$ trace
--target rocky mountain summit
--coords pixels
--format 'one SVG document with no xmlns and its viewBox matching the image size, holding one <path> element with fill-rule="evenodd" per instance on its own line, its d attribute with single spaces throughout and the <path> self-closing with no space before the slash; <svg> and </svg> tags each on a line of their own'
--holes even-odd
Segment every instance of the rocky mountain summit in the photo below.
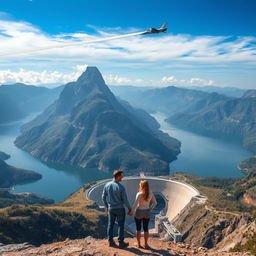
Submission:
<svg viewBox="0 0 256 256">
<path fill-rule="evenodd" d="M 96 67 L 88 67 L 86 71 L 79 77 L 77 81 L 67 84 L 61 94 L 58 100 L 44 111 L 41 115 L 25 126 L 21 135 L 16 139 L 15 144 L 40 159 L 47 162 L 65 163 L 83 167 L 95 167 L 101 170 L 108 171 L 119 168 L 123 168 L 131 173 L 142 171 L 153 174 L 167 173 L 169 169 L 168 164 L 174 160 L 179 152 L 180 143 L 176 140 L 159 131 L 147 125 L 151 122 L 145 122 L 145 119 L 152 119 L 149 115 L 143 114 L 143 118 L 135 114 L 136 110 L 129 110 L 118 101 L 106 85 L 100 73 Z"/>
<path fill-rule="evenodd" d="M 130 238 L 126 240 L 130 243 L 129 247 L 125 249 L 112 248 L 108 247 L 107 240 L 99 240 L 92 238 L 86 238 L 84 239 L 80 239 L 74 240 L 66 239 L 65 241 L 46 245 L 42 245 L 39 247 L 31 247 L 27 244 L 23 244 L 10 246 L 0 246 L 0 254 L 3 256 L 37 256 L 41 255 L 58 256 L 62 256 L 66 255 L 73 256 L 79 256 L 83 255 L 90 256 L 126 256 L 143 255 L 166 256 L 182 256 L 187 255 L 210 256 L 215 256 L 219 255 L 226 256 L 236 256 L 243 255 L 250 256 L 250 253 L 232 253 L 220 251 L 216 251 L 208 250 L 202 247 L 197 248 L 193 246 L 186 244 L 181 243 L 179 244 L 172 242 L 167 242 L 157 239 L 150 239 L 151 249 L 138 248 L 134 245 L 135 243 L 135 239 Z"/>
</svg>

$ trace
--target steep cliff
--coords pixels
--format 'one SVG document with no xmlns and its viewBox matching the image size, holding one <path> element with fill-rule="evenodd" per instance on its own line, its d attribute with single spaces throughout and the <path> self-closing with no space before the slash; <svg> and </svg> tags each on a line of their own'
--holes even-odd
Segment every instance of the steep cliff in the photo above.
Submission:
<svg viewBox="0 0 256 256">
<path fill-rule="evenodd" d="M 188 243 L 209 248 L 217 248 L 220 250 L 227 251 L 231 250 L 235 247 L 236 251 L 239 248 L 246 251 L 246 248 L 252 252 L 256 251 L 256 247 L 250 244 L 255 241 L 256 229 L 256 208 L 252 205 L 247 203 L 244 199 L 244 195 L 247 195 L 249 190 L 255 185 L 255 180 L 250 175 L 237 179 L 222 179 L 214 177 L 199 177 L 186 174 L 178 174 L 177 172 L 176 176 L 191 183 L 199 189 L 202 194 L 208 198 L 207 202 L 203 205 L 199 205 L 194 201 L 192 200 L 173 221 L 174 226 L 182 233 L 184 241 Z M 237 247 L 238 243 L 242 246 Z"/>
<path fill-rule="evenodd" d="M 179 216 L 174 222 L 174 224 L 179 230 L 183 234 L 183 238 L 186 243 L 193 244 L 197 246 L 202 246 L 208 248 L 217 248 L 221 250 L 228 251 L 231 249 L 239 242 L 245 243 L 246 239 L 245 238 L 243 242 L 243 237 L 241 232 L 243 229 L 243 232 L 250 231 L 251 233 L 256 232 L 256 224 L 252 217 L 246 215 L 229 212 L 219 211 L 215 210 L 214 208 L 202 206 L 196 206 L 188 212 L 182 212 Z"/>
</svg>

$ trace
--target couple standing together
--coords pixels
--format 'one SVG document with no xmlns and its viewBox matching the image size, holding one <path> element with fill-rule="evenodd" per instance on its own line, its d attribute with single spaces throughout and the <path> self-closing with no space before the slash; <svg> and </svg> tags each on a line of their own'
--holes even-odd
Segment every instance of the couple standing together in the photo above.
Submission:
<svg viewBox="0 0 256 256">
<path fill-rule="evenodd" d="M 115 221 L 117 220 L 118 226 L 118 236 L 119 248 L 126 248 L 129 244 L 124 241 L 124 235 L 125 213 L 125 206 L 127 207 L 129 216 L 134 215 L 136 226 L 136 230 L 137 246 L 141 249 L 141 244 L 140 240 L 141 236 L 141 227 L 143 223 L 144 234 L 145 248 L 149 248 L 148 241 L 149 234 L 148 230 L 148 226 L 150 218 L 150 213 L 152 209 L 156 206 L 156 200 L 153 194 L 150 190 L 148 182 L 149 181 L 143 180 L 140 183 L 139 192 L 137 193 L 135 201 L 132 208 L 130 205 L 127 196 L 125 188 L 121 183 L 123 176 L 123 170 L 115 170 L 113 173 L 114 179 L 106 184 L 103 190 L 102 197 L 106 210 L 108 214 L 108 226 L 107 231 L 109 246 L 113 247 L 117 246 L 113 238 L 113 230 Z"/>
</svg>

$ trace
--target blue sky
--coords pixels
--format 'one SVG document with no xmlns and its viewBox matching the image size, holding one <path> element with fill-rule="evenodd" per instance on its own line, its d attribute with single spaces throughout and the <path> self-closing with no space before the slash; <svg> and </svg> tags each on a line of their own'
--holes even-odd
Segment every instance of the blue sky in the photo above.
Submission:
<svg viewBox="0 0 256 256">
<path fill-rule="evenodd" d="M 141 31 L 153 26 L 158 27 L 166 20 L 169 25 L 168 33 L 159 35 L 141 36 L 94 44 L 75 46 L 35 53 L 17 54 L 13 56 L 0 56 L 0 83 L 24 82 L 31 84 L 59 84 L 74 80 L 89 65 L 93 65 L 99 68 L 108 84 L 124 85 L 153 86 L 166 86 L 170 85 L 185 86 L 195 85 L 200 86 L 210 85 L 249 88 L 256 88 L 256 17 L 256 0 L 143 0 L 139 1 L 67 0 L 1 0 L 0 13 L 0 55 L 6 52 L 11 52 L 42 47 L 59 43 L 69 43 Z"/>
</svg>

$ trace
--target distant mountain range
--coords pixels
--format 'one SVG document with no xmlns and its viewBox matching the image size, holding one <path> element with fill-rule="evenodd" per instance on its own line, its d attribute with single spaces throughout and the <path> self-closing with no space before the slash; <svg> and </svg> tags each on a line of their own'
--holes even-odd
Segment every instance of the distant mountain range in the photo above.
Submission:
<svg viewBox="0 0 256 256">
<path fill-rule="evenodd" d="M 248 90 L 234 87 L 228 87 L 208 86 L 181 86 L 183 87 L 172 86 L 182 89 L 187 89 L 201 91 L 210 93 L 214 92 L 220 94 L 230 97 L 241 97 Z M 134 94 L 137 94 L 137 92 L 141 92 L 150 90 L 155 89 L 161 89 L 161 88 L 154 86 L 133 86 L 125 85 L 119 86 L 115 85 L 111 85 L 109 86 L 111 90 L 115 95 L 119 96 L 124 99 L 128 98 L 133 97 Z"/>
<path fill-rule="evenodd" d="M 256 90 L 251 90 L 246 92 L 243 97 L 239 98 L 230 98 L 213 103 L 205 106 L 201 108 L 193 108 L 189 111 L 176 113 L 170 116 L 167 121 L 178 126 L 191 129 L 200 132 L 208 132 L 212 134 L 220 134 L 231 137 L 236 138 L 241 138 L 244 146 L 251 150 L 255 152 L 256 150 L 256 96 Z"/>
<path fill-rule="evenodd" d="M 106 85 L 100 73 L 96 67 L 88 67 L 86 71 L 80 76 L 76 82 L 68 83 L 60 95 L 59 99 L 44 111 L 43 113 L 30 123 L 23 127 L 23 133 L 16 139 L 15 144 L 43 161 L 51 162 L 66 163 L 83 167 L 96 167 L 105 171 L 113 171 L 113 169 L 123 168 L 131 173 L 137 173 L 141 170 L 147 173 L 155 174 L 168 173 L 169 169 L 169 163 L 174 160 L 179 152 L 180 142 L 170 137 L 157 129 L 158 125 L 146 112 L 133 109 L 129 104 L 118 101 Z"/>
<path fill-rule="evenodd" d="M 39 112 L 43 110 L 55 100 L 56 100 L 64 86 L 55 87 L 57 88 L 52 89 L 19 83 L 15 83 L 17 84 L 3 85 L 0 86 L 0 123 L 3 123 L 17 120 L 33 112 Z"/>
<path fill-rule="evenodd" d="M 163 88 L 142 90 L 138 88 L 127 87 L 126 89 L 116 89 L 116 93 L 128 101 L 134 106 L 141 108 L 149 112 L 162 112 L 168 116 L 167 121 L 182 128 L 205 134 L 212 135 L 231 137 L 241 140 L 244 146 L 253 151 L 256 151 L 256 90 L 250 90 L 246 91 L 241 89 L 237 89 L 238 93 L 245 92 L 241 97 L 229 97 L 219 93 L 202 91 L 171 86 Z M 221 89 L 228 92 L 228 88 Z M 231 91 L 235 91 L 235 88 L 231 88 Z M 208 90 L 213 89 L 217 89 L 208 87 Z"/>
<path fill-rule="evenodd" d="M 129 87 L 125 89 L 121 90 L 116 90 L 116 94 L 122 98 L 128 101 L 132 106 L 140 108 L 152 113 L 156 112 L 160 112 L 168 115 L 179 112 L 184 111 L 191 110 L 191 108 L 201 108 L 214 102 L 224 100 L 229 97 L 215 93 L 211 93 L 172 86 L 162 88 L 145 90 L 134 88 Z"/>
<path fill-rule="evenodd" d="M 18 104 L 14 101 L 7 95 L 4 94 L 0 92 L 0 124 L 3 123 L 13 121 L 21 118 L 24 117 L 24 113 L 20 110 Z"/>
<path fill-rule="evenodd" d="M 232 97 L 239 97 L 243 96 L 243 94 L 248 90 L 239 88 L 231 87 L 226 87 L 208 86 L 191 86 L 189 87 L 185 87 L 188 89 L 193 89 L 207 92 L 209 93 L 214 92 L 225 95 L 225 96 Z"/>
</svg>

